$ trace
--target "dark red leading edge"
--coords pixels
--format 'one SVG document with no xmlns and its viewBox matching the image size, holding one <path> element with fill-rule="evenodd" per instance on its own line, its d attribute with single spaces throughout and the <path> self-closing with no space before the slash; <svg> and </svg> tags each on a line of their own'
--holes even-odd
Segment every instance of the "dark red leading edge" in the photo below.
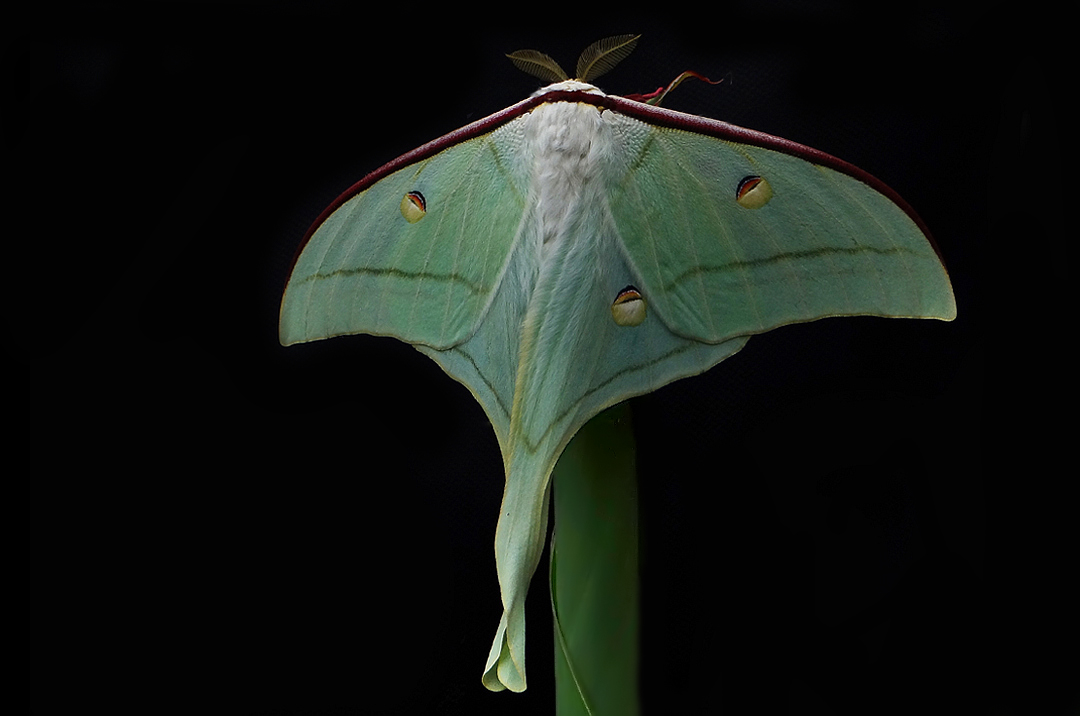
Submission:
<svg viewBox="0 0 1080 716">
<path fill-rule="evenodd" d="M 779 151 L 848 175 L 868 185 L 891 200 L 905 212 L 925 235 L 944 266 L 943 257 L 928 228 L 912 207 L 894 190 L 876 177 L 853 165 L 819 150 L 782 138 L 708 118 L 679 112 L 614 95 L 597 95 L 586 92 L 561 90 L 528 98 L 509 107 L 444 135 L 402 155 L 366 175 L 335 199 L 318 217 L 308 229 L 293 259 L 289 274 L 312 235 L 330 215 L 351 198 L 385 176 L 413 163 L 427 158 L 455 144 L 487 133 L 545 103 L 565 101 L 591 104 L 604 109 L 610 109 L 654 125 L 686 130 L 722 139 Z"/>
</svg>

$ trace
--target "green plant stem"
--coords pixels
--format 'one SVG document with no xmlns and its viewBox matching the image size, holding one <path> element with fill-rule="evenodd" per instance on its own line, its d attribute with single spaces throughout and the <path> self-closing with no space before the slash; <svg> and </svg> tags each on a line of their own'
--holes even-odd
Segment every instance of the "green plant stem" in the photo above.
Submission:
<svg viewBox="0 0 1080 716">
<path fill-rule="evenodd" d="M 550 581 L 555 633 L 557 715 L 634 716 L 639 713 L 637 676 L 639 604 L 638 561 L 638 516 L 634 445 L 628 404 L 622 403 L 596 416 L 575 435 L 554 469 L 554 533 L 550 563 Z"/>
</svg>

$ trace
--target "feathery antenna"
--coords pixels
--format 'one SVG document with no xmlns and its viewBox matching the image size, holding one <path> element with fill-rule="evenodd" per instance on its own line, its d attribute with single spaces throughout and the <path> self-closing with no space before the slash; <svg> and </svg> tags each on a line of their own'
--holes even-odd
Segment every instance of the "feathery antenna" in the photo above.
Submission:
<svg viewBox="0 0 1080 716">
<path fill-rule="evenodd" d="M 585 82 L 590 82 L 611 69 L 633 50 L 640 35 L 626 34 L 603 39 L 592 44 L 583 51 L 578 60 L 576 74 L 578 79 Z"/>
<path fill-rule="evenodd" d="M 549 82 L 556 82 L 569 79 L 567 75 L 554 59 L 547 55 L 534 50 L 519 50 L 506 55 L 517 67 L 527 73 Z"/>
<path fill-rule="evenodd" d="M 626 34 L 603 39 L 589 45 L 581 54 L 578 60 L 576 74 L 579 81 L 590 82 L 611 69 L 633 50 L 640 35 Z M 527 73 L 546 81 L 553 82 L 563 81 L 569 79 L 568 75 L 552 57 L 535 50 L 519 50 L 506 55 L 517 67 Z"/>
</svg>

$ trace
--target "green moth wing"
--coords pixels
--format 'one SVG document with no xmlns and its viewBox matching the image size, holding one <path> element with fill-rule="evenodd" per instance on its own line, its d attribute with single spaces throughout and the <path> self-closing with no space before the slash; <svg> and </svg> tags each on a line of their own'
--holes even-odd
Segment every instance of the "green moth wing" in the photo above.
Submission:
<svg viewBox="0 0 1080 716">
<path fill-rule="evenodd" d="M 442 349 L 458 344 L 474 332 L 488 306 L 505 266 L 523 214 L 529 178 L 527 166 L 513 151 L 520 126 L 501 126 L 494 131 L 459 137 L 447 149 L 433 143 L 404 156 L 364 178 L 342 196 L 315 222 L 293 267 L 279 319 L 280 342 L 285 345 L 346 334 L 364 333 L 392 336 L 411 343 Z"/>
<path fill-rule="evenodd" d="M 529 99 L 415 150 L 366 177 L 328 208 L 308 233 L 286 288 L 279 319 L 283 345 L 348 333 L 391 335 L 413 344 L 471 390 L 492 422 L 503 455 L 506 481 L 495 544 L 503 613 L 482 679 L 489 689 L 525 690 L 524 601 L 545 541 L 550 473 L 558 457 L 576 431 L 605 407 L 709 368 L 740 349 L 750 336 L 781 325 L 837 315 L 953 318 L 955 305 L 948 277 L 920 219 L 889 187 L 838 159 L 775 137 L 609 95 L 581 81 L 567 80 L 545 88 Z"/>
<path fill-rule="evenodd" d="M 841 315 L 954 318 L 955 302 L 945 269 L 917 216 L 895 193 L 876 179 L 832 157 L 786 141 L 701 118 L 649 107 L 644 120 L 617 113 L 610 120 L 622 142 L 619 166 L 610 174 L 610 208 L 623 243 L 649 291 L 649 303 L 673 332 L 712 344 L 737 335 L 759 333 L 788 323 Z"/>
</svg>

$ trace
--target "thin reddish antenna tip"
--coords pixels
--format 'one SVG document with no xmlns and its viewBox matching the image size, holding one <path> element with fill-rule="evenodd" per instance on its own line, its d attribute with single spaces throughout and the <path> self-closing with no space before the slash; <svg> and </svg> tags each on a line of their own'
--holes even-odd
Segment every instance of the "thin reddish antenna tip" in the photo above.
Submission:
<svg viewBox="0 0 1080 716">
<path fill-rule="evenodd" d="M 637 94 L 625 95 L 626 99 L 647 103 L 651 105 L 658 106 L 665 96 L 679 85 L 685 79 L 692 77 L 714 85 L 721 83 L 724 79 L 714 81 L 703 75 L 694 71 L 687 70 L 682 73 L 671 82 L 666 88 L 660 87 L 656 91 L 644 94 Z"/>
</svg>

